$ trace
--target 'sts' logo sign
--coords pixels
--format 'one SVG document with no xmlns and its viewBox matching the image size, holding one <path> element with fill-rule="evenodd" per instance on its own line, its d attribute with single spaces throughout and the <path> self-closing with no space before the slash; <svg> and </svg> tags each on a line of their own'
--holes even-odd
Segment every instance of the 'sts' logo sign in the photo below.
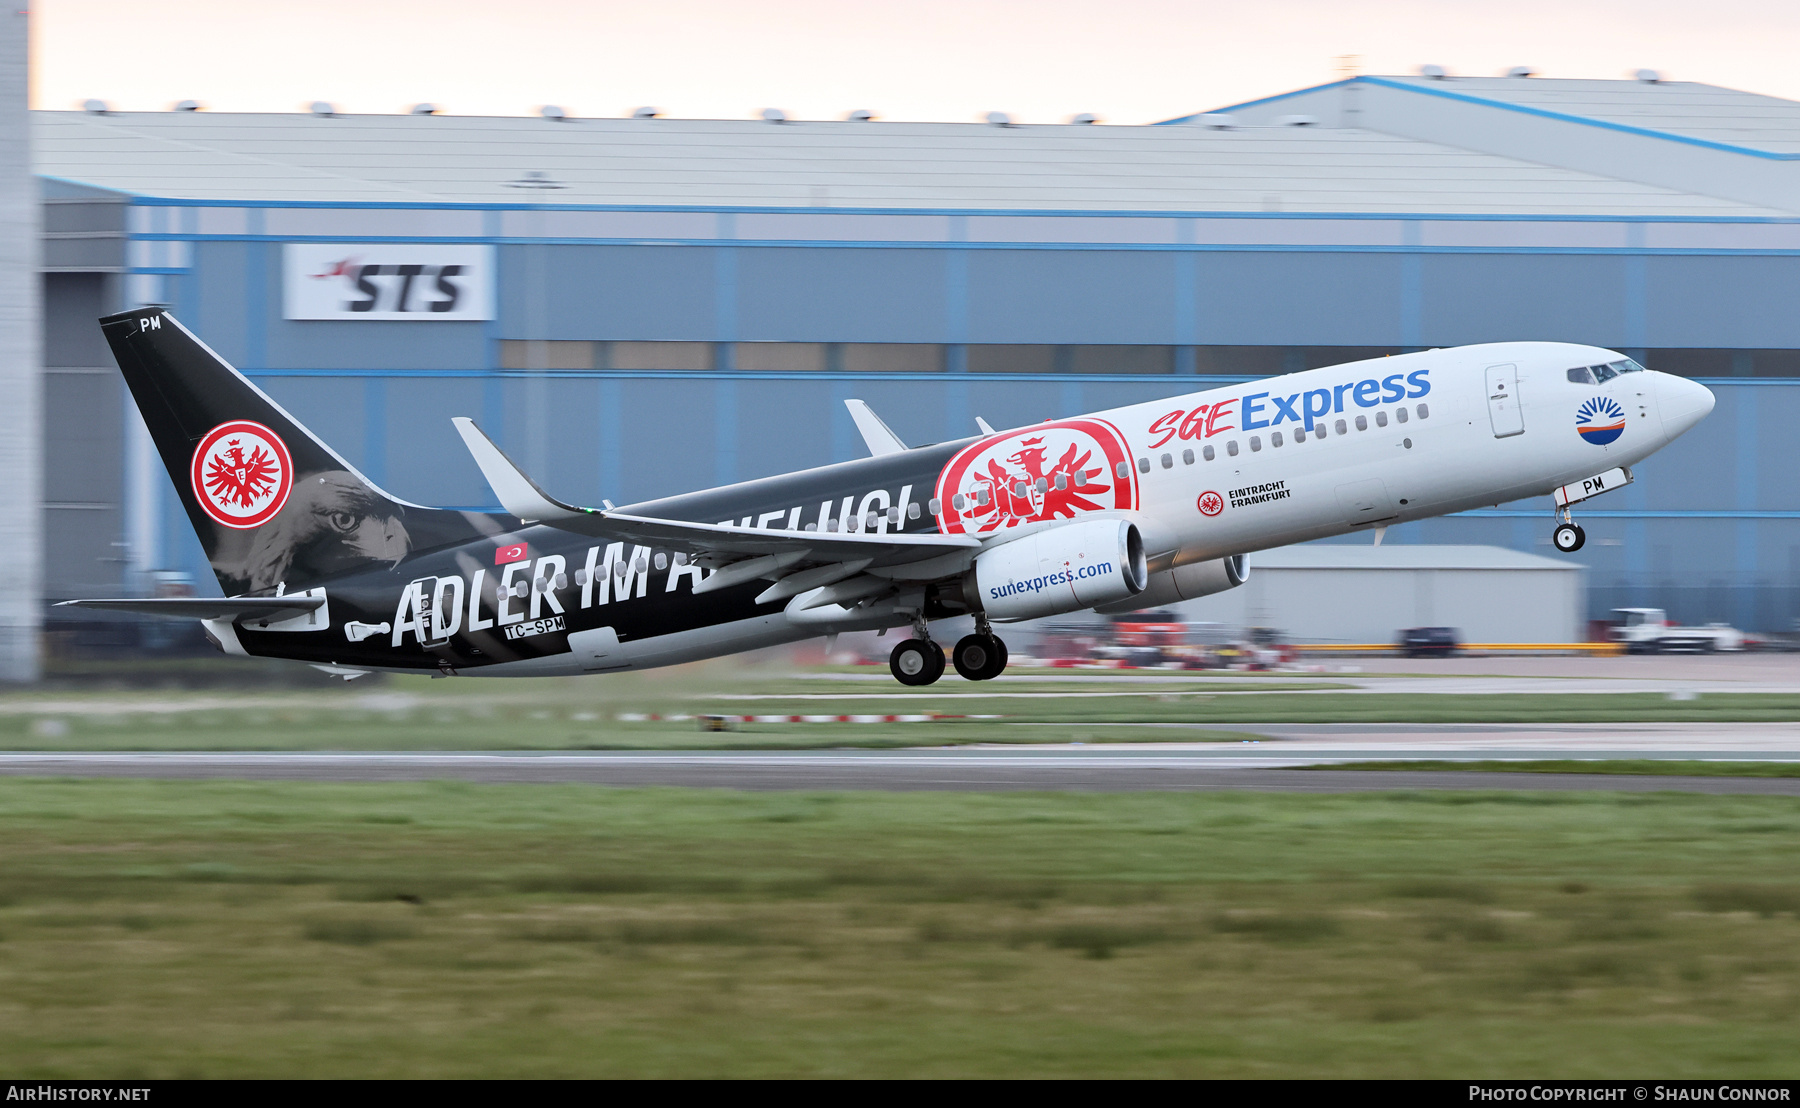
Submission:
<svg viewBox="0 0 1800 1108">
<path fill-rule="evenodd" d="M 379 311 L 397 313 L 455 313 L 463 294 L 462 284 L 457 280 L 465 268 L 457 264 L 435 265 L 413 264 L 365 264 L 358 258 L 345 258 L 334 263 L 318 273 L 309 275 L 316 280 L 340 279 L 353 287 L 353 297 L 343 302 L 343 310 L 358 313 Z"/>
</svg>

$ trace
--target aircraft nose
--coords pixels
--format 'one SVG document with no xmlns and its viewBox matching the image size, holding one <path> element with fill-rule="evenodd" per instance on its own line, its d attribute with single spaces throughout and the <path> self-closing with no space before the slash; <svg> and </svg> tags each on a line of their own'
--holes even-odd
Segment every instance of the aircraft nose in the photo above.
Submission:
<svg viewBox="0 0 1800 1108">
<path fill-rule="evenodd" d="M 1667 438 L 1672 439 L 1684 433 L 1702 420 L 1714 407 L 1716 399 L 1711 390 L 1695 381 L 1669 374 L 1658 374 L 1656 393 L 1659 411 Z"/>
</svg>

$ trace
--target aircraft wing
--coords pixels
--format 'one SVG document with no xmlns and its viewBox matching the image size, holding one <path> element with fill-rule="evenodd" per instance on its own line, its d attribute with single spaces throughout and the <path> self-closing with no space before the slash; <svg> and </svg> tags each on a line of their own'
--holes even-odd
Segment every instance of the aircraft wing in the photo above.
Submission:
<svg viewBox="0 0 1800 1108">
<path fill-rule="evenodd" d="M 570 505 L 550 497 L 465 416 L 452 421 L 505 510 L 526 522 L 536 522 L 574 533 L 666 549 L 696 557 L 716 554 L 722 560 L 770 555 L 802 555 L 789 562 L 842 562 L 867 560 L 877 565 L 913 562 L 982 545 L 973 537 L 869 532 L 805 532 L 670 520 Z"/>
<path fill-rule="evenodd" d="M 118 611 L 144 615 L 197 619 L 234 619 L 284 613 L 291 614 L 314 611 L 326 603 L 325 597 L 297 594 L 293 596 L 271 597 L 206 598 L 137 598 L 74 600 L 61 602 L 55 606 Z"/>
<path fill-rule="evenodd" d="M 975 537 L 873 532 L 800 531 L 671 520 L 568 505 L 549 496 L 468 419 L 460 416 L 453 422 L 505 510 L 521 519 L 573 533 L 671 551 L 711 570 L 693 589 L 698 595 L 758 579 L 775 582 L 756 597 L 759 604 L 789 598 L 811 591 L 813 604 L 862 595 L 888 587 L 893 580 L 929 580 L 963 571 L 982 544 Z M 851 409 L 876 455 L 906 449 L 872 413 L 851 403 Z"/>
</svg>

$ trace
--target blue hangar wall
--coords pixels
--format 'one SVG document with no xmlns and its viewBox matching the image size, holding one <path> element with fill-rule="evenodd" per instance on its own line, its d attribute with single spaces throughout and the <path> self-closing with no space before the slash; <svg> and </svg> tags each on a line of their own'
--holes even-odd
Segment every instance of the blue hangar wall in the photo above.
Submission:
<svg viewBox="0 0 1800 1108">
<path fill-rule="evenodd" d="M 360 467 L 401 497 L 435 505 L 492 506 L 491 497 L 448 420 L 471 414 L 554 493 L 576 502 L 626 502 L 856 457 L 863 448 L 841 401 L 864 398 L 910 443 L 972 434 L 975 416 L 1010 425 L 1379 353 L 1517 338 L 1594 342 L 1705 381 L 1720 397 L 1712 417 L 1640 469 L 1638 483 L 1583 510 L 1592 614 L 1624 603 L 1664 605 L 1677 618 L 1784 631 L 1800 612 L 1800 487 L 1786 433 L 1800 422 L 1800 228 L 1788 220 L 894 212 L 343 205 L 248 206 L 135 199 L 129 212 L 125 301 L 160 301 Z M 496 246 L 497 317 L 489 322 L 302 321 L 282 317 L 282 243 L 482 243 Z M 1388 542 L 1494 544 L 1548 555 L 1549 502 L 1520 503 L 1396 528 Z M 211 579 L 164 488 L 149 561 Z"/>
</svg>

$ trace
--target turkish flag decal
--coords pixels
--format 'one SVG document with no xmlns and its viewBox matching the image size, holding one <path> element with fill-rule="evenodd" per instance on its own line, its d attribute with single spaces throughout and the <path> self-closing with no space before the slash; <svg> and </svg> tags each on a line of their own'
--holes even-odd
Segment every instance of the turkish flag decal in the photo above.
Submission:
<svg viewBox="0 0 1800 1108">
<path fill-rule="evenodd" d="M 499 547 L 495 552 L 494 565 L 504 565 L 529 559 L 528 544 L 524 543 L 518 543 L 512 545 Z"/>
</svg>

